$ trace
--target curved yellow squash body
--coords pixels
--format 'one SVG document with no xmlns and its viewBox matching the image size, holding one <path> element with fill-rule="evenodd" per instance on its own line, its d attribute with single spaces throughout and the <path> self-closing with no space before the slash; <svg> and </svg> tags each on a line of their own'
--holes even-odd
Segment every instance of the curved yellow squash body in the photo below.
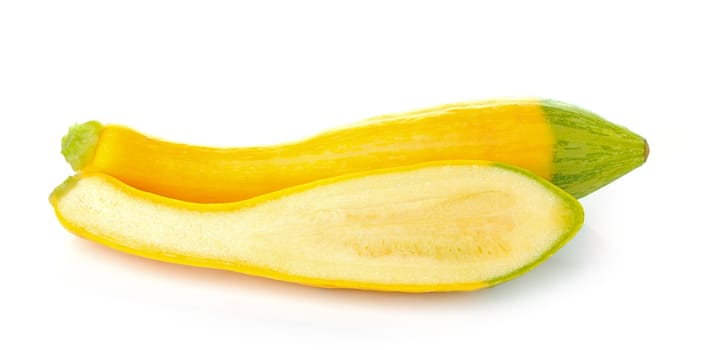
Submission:
<svg viewBox="0 0 703 350">
<path fill-rule="evenodd" d="M 62 224 L 77 235 L 132 254 L 169 262 L 228 270 L 314 286 L 410 292 L 473 290 L 507 281 L 534 267 L 552 254 L 576 233 L 583 221 L 582 208 L 574 198 L 547 181 L 514 167 L 486 162 L 453 161 L 424 163 L 406 167 L 384 169 L 321 180 L 233 203 L 203 204 L 181 201 L 138 190 L 102 173 L 80 173 L 54 191 L 50 199 Z"/>
</svg>

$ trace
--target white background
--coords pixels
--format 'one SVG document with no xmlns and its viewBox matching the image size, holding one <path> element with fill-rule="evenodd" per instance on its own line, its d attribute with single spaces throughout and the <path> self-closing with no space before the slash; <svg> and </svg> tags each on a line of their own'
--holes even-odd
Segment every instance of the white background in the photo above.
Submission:
<svg viewBox="0 0 703 350">
<path fill-rule="evenodd" d="M 701 255 L 702 243 L 699 162 L 703 69 L 701 13 L 694 1 L 549 3 L 541 1 L 510 2 L 494 1 L 417 4 L 379 1 L 342 4 L 301 1 L 259 1 L 250 6 L 229 1 L 140 1 L 0 1 L 0 117 L 2 121 L 2 189 L 0 239 L 0 348 L 132 349 L 146 347 L 170 349 L 252 348 L 267 345 L 313 348 L 501 348 L 580 349 L 647 346 L 675 349 L 701 349 Z M 381 114 L 481 98 L 528 95 L 555 98 L 580 105 L 647 137 L 652 149 L 648 163 L 604 189 L 583 199 L 587 220 L 580 234 L 548 262 L 518 279 L 492 289 L 471 293 L 412 295 L 316 289 L 230 273 L 160 263 L 121 254 L 68 234 L 57 222 L 46 197 L 71 172 L 60 154 L 60 139 L 71 124 L 92 119 L 129 125 L 146 133 L 177 141 L 220 146 L 257 145 L 296 140 L 327 128 Z"/>
</svg>

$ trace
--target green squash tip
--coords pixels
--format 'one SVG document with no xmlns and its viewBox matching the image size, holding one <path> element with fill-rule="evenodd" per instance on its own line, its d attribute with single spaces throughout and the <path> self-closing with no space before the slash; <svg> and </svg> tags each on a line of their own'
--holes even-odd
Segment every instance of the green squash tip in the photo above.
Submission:
<svg viewBox="0 0 703 350">
<path fill-rule="evenodd" d="M 650 150 L 648 143 L 646 139 L 644 139 L 644 145 L 645 149 L 644 158 L 644 162 L 646 162 L 647 161 Z"/>
<path fill-rule="evenodd" d="M 70 190 L 77 182 L 80 177 L 79 174 L 75 174 L 70 176 L 52 191 L 49 197 L 49 202 L 55 207 L 58 199 Z"/>
<path fill-rule="evenodd" d="M 71 127 L 66 135 L 62 138 L 61 145 L 62 147 L 61 152 L 65 159 L 71 166 L 73 170 L 78 171 L 84 167 L 92 161 L 103 125 L 97 121 L 91 121 L 80 124 L 77 124 Z"/>
</svg>

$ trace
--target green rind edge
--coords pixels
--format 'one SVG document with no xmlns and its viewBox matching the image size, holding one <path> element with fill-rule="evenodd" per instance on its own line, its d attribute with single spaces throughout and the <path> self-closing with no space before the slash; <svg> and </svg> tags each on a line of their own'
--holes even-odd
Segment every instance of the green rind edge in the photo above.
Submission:
<svg viewBox="0 0 703 350">
<path fill-rule="evenodd" d="M 553 255 L 571 240 L 580 230 L 584 222 L 584 212 L 583 208 L 577 199 L 566 191 L 541 177 L 525 169 L 502 163 L 496 162 L 494 165 L 526 176 L 537 182 L 563 200 L 565 204 L 565 209 L 568 209 L 571 214 L 571 221 L 568 225 L 569 229 L 563 232 L 550 248 L 534 260 L 515 270 L 507 274 L 492 279 L 487 282 L 489 287 L 500 284 L 520 276 L 536 267 Z"/>
<path fill-rule="evenodd" d="M 71 190 L 78 182 L 80 178 L 80 173 L 70 176 L 60 184 L 53 190 L 49 196 L 49 202 L 55 206 L 56 202 L 65 194 Z"/>
<path fill-rule="evenodd" d="M 66 135 L 61 139 L 61 152 L 65 159 L 71 166 L 74 171 L 79 171 L 92 161 L 99 139 L 103 126 L 99 121 L 90 121 L 81 124 L 77 124 L 71 127 Z"/>
<path fill-rule="evenodd" d="M 583 197 L 597 190 L 623 176 L 644 163 L 648 154 L 648 146 L 644 138 L 622 126 L 610 122 L 592 112 L 573 105 L 553 100 L 543 100 L 541 104 L 547 121 L 553 134 L 555 142 L 553 150 L 553 173 L 551 181 L 577 198 Z"/>
</svg>

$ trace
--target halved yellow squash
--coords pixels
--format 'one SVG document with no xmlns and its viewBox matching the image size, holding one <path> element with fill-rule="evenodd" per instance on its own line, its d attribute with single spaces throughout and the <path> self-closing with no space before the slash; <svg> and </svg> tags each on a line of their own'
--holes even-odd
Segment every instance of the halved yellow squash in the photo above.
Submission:
<svg viewBox="0 0 703 350">
<path fill-rule="evenodd" d="M 186 202 L 135 189 L 104 173 L 81 173 L 69 179 L 52 193 L 50 200 L 61 223 L 77 235 L 126 252 L 162 261 L 228 270 L 315 286 L 410 292 L 474 290 L 504 282 L 534 267 L 566 243 L 579 229 L 583 221 L 583 209 L 572 196 L 542 178 L 512 166 L 482 161 L 441 161 L 335 177 L 281 190 L 240 202 L 212 204 Z"/>
</svg>

